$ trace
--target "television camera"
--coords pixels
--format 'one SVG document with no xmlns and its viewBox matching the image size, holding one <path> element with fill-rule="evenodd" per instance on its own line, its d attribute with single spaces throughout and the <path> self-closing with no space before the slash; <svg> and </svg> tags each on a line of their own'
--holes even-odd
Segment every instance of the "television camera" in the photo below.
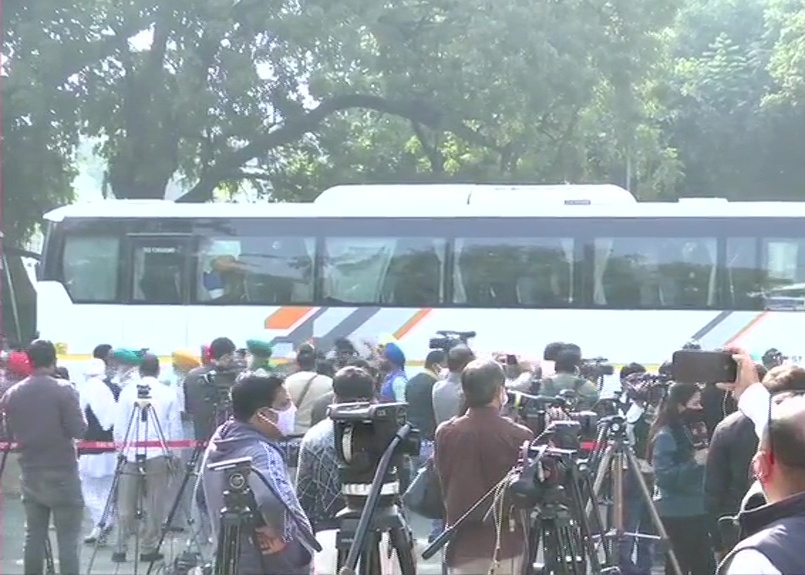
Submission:
<svg viewBox="0 0 805 575">
<path fill-rule="evenodd" d="M 468 344 L 469 340 L 477 336 L 477 332 L 473 331 L 464 331 L 442 330 L 435 333 L 439 336 L 429 339 L 429 348 L 435 350 L 442 350 L 447 352 L 454 347 L 461 344 Z"/>
<path fill-rule="evenodd" d="M 658 406 L 666 396 L 668 387 L 673 382 L 669 373 L 661 372 L 656 374 L 650 373 L 638 373 L 632 374 L 625 379 L 623 383 L 623 390 L 630 401 L 636 401 L 645 405 Z"/>
<path fill-rule="evenodd" d="M 419 435 L 406 420 L 407 403 L 372 404 L 367 402 L 332 405 L 329 414 L 334 427 L 336 453 L 339 461 L 339 473 L 347 508 L 338 513 L 339 527 L 336 543 L 338 554 L 337 568 L 341 574 L 353 575 L 360 561 L 361 575 L 372 575 L 381 572 L 379 543 L 383 535 L 387 533 L 399 563 L 401 575 L 415 575 L 416 564 L 412 554 L 413 545 L 410 530 L 396 503 L 399 495 L 398 473 L 404 464 L 403 455 L 417 456 L 420 449 Z"/>
<path fill-rule="evenodd" d="M 507 389 L 508 401 L 521 421 L 533 431 L 536 436 L 540 436 L 546 433 L 551 434 L 561 433 L 561 437 L 566 438 L 563 445 L 570 449 L 579 449 L 581 441 L 590 440 L 595 437 L 597 428 L 597 414 L 592 411 L 575 411 L 576 393 L 572 390 L 563 390 L 557 397 L 550 396 L 532 395 Z M 561 411 L 562 419 L 552 421 L 548 412 L 548 408 L 556 408 Z M 570 423 L 578 425 L 578 433 L 568 432 L 577 429 Z M 578 438 L 574 441 L 568 441 L 573 436 Z"/>
<path fill-rule="evenodd" d="M 212 369 L 202 376 L 202 380 L 205 388 L 205 399 L 209 402 L 214 404 L 220 409 L 227 409 L 230 404 L 230 390 L 240 375 L 246 371 L 248 366 L 247 349 L 238 349 L 230 360 L 216 363 Z"/>
<path fill-rule="evenodd" d="M 593 381 L 597 381 L 601 380 L 606 376 L 610 376 L 614 374 L 614 366 L 610 363 L 608 359 L 601 357 L 594 357 L 596 358 L 582 359 L 579 368 L 580 375 L 586 379 Z"/>
</svg>

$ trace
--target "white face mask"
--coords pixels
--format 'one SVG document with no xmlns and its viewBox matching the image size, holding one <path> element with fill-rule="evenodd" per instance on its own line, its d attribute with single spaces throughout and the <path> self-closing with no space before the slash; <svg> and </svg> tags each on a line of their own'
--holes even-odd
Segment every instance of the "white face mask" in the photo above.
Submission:
<svg viewBox="0 0 805 575">
<path fill-rule="evenodd" d="M 272 408 L 271 411 L 275 413 L 278 421 L 274 422 L 264 416 L 260 416 L 274 425 L 283 436 L 293 435 L 295 428 L 295 419 L 297 408 L 292 404 L 284 410 L 277 410 Z"/>
</svg>

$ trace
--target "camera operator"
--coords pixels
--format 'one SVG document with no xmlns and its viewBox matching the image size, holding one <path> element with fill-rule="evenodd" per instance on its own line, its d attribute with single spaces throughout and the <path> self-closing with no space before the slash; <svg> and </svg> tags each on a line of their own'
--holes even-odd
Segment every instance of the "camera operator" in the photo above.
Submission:
<svg viewBox="0 0 805 575">
<path fill-rule="evenodd" d="M 78 393 L 69 383 L 53 377 L 57 357 L 54 345 L 48 341 L 38 340 L 31 344 L 26 353 L 34 372 L 29 377 L 11 387 L 0 400 L 0 405 L 10 432 L 18 444 L 21 473 L 22 500 L 25 512 L 25 538 L 23 568 L 26 574 L 41 574 L 43 570 L 45 544 L 52 515 L 57 535 L 60 572 L 65 575 L 80 573 L 78 547 L 84 507 L 74 440 L 83 438 L 87 430 L 87 424 L 80 406 Z"/>
<path fill-rule="evenodd" d="M 234 369 L 236 346 L 231 340 L 225 337 L 215 338 L 210 345 L 210 363 L 192 370 L 187 374 L 184 383 L 186 406 L 186 411 L 193 421 L 195 441 L 207 441 L 215 428 L 216 422 L 216 406 L 210 395 L 215 392 L 208 380 L 212 372 L 228 373 Z"/>
<path fill-rule="evenodd" d="M 558 354 L 566 348 L 567 344 L 563 342 L 551 342 L 545 348 L 543 354 L 543 361 L 540 365 L 542 372 L 542 376 L 546 378 L 555 374 L 555 364 Z M 532 393 L 537 394 L 540 390 L 532 390 Z M 580 352 L 578 357 L 581 357 Z"/>
<path fill-rule="evenodd" d="M 111 560 L 117 563 L 126 562 L 127 541 L 137 522 L 138 497 L 144 492 L 144 524 L 140 549 L 140 562 L 160 561 L 164 557 L 157 550 L 162 523 L 168 513 L 170 472 L 176 467 L 177 458 L 165 446 L 143 447 L 123 445 L 123 455 L 126 460 L 123 466 L 117 494 L 118 514 L 118 533 L 116 549 Z M 144 354 L 139 367 L 140 381 L 132 381 L 120 391 L 113 429 L 115 442 L 122 445 L 123 441 L 157 443 L 179 439 L 182 435 L 180 410 L 177 397 L 173 390 L 157 380 L 160 370 L 158 358 L 151 354 Z M 143 422 L 136 407 L 145 387 L 150 404 L 148 408 L 154 416 Z M 145 453 L 144 477 L 139 472 L 140 465 L 136 455 Z"/>
<path fill-rule="evenodd" d="M 591 382 L 579 375 L 579 370 L 582 360 L 581 353 L 572 348 L 569 343 L 556 356 L 555 365 L 555 374 L 541 380 L 538 391 L 540 395 L 555 397 L 559 395 L 562 391 L 569 390 L 573 391 L 578 398 L 577 405 L 578 410 L 589 410 L 598 402 L 600 394 L 595 383 Z"/>
<path fill-rule="evenodd" d="M 434 384 L 432 397 L 434 414 L 437 425 L 461 414 L 463 400 L 462 373 L 466 366 L 475 359 L 474 353 L 466 344 L 459 344 L 448 350 L 447 355 L 447 361 L 448 373 L 446 378 Z"/>
<path fill-rule="evenodd" d="M 455 523 L 478 500 L 503 478 L 517 461 L 519 450 L 524 442 L 533 440 L 533 433 L 528 429 L 500 415 L 507 400 L 504 371 L 498 363 L 492 360 L 474 360 L 467 365 L 462 374 L 462 389 L 468 408 L 466 414 L 441 424 L 436 433 L 434 464 L 443 489 L 447 524 Z M 495 572 L 499 575 L 516 575 L 520 573 L 524 552 L 522 527 L 518 525 L 511 531 L 507 520 L 498 542 L 494 525 L 481 523 L 480 517 L 462 526 L 447 549 L 445 558 L 450 575 L 477 575 L 489 571 L 496 552 L 500 562 Z"/>
<path fill-rule="evenodd" d="M 757 373 L 749 355 L 742 351 L 734 350 L 740 368 L 737 382 L 730 387 L 738 398 L 739 408 L 752 420 L 761 438 L 752 466 L 766 502 L 745 507 L 738 516 L 743 540 L 734 547 L 720 565 L 718 573 L 729 575 L 800 573 L 805 571 L 805 557 L 800 550 L 805 524 L 805 445 L 802 431 L 805 427 L 805 372 L 801 367 L 783 366 L 770 370 L 762 385 L 758 383 Z M 760 412 L 765 409 L 765 418 Z"/>
<path fill-rule="evenodd" d="M 715 569 L 715 562 L 711 546 L 709 517 L 706 512 L 704 489 L 704 466 L 707 456 L 707 436 L 701 413 L 701 393 L 698 385 L 678 382 L 670 385 L 650 432 L 648 458 L 654 469 L 656 482 L 655 503 L 658 511 L 684 575 L 711 575 Z M 666 559 L 665 575 L 673 575 L 674 569 Z"/>
<path fill-rule="evenodd" d="M 334 403 L 335 399 L 335 393 L 332 389 L 316 400 L 311 410 L 311 418 L 312 426 L 327 418 L 327 413 L 330 405 Z M 375 388 L 375 396 L 379 388 L 379 372 L 366 360 L 359 357 L 352 357 L 344 367 L 348 366 L 357 367 L 364 370 L 372 378 Z M 332 374 L 334 379 L 335 373 Z"/>
<path fill-rule="evenodd" d="M 208 514 L 212 518 L 213 530 L 216 539 L 220 536 L 218 518 L 224 503 L 226 481 L 224 472 L 209 470 L 208 464 L 236 458 L 250 457 L 253 471 L 249 476 L 249 484 L 264 525 L 257 528 L 256 542 L 244 538 L 240 558 L 241 572 L 233 575 L 310 575 L 312 551 L 316 546 L 315 538 L 308 520 L 297 498 L 284 461 L 284 454 L 279 442 L 292 431 L 293 422 L 283 414 L 289 413 L 292 405 L 282 377 L 261 371 L 254 373 L 244 373 L 231 388 L 233 417 L 215 431 L 202 463 L 202 482 Z"/>
<path fill-rule="evenodd" d="M 740 511 L 741 503 L 751 484 L 749 470 L 758 445 L 758 440 L 751 420 L 739 411 L 735 411 L 722 420 L 716 427 L 711 439 L 705 471 L 705 488 L 709 513 L 714 521 L 726 516 L 735 516 Z M 718 556 L 722 558 L 732 545 L 732 541 L 723 541 L 719 532 L 715 530 L 713 537 Z M 766 369 L 760 363 L 757 367 L 760 378 L 765 377 Z"/>
<path fill-rule="evenodd" d="M 647 453 L 649 433 L 654 417 L 646 396 L 634 394 L 627 394 L 630 400 L 625 416 L 627 436 L 633 448 L 642 474 L 647 486 L 651 491 L 654 481 L 653 469 L 645 457 Z M 624 474 L 623 496 L 624 500 L 624 530 L 628 533 L 639 533 L 645 535 L 653 535 L 655 530 L 648 505 L 642 496 L 639 484 L 632 474 Z M 634 538 L 626 536 L 619 546 L 619 566 L 624 574 L 650 575 L 653 564 L 653 540 L 644 537 Z M 647 372 L 646 368 L 637 362 L 623 366 L 620 372 L 620 379 L 623 387 L 627 389 L 636 389 L 631 383 Z M 631 560 L 636 550 L 636 563 Z"/>
</svg>

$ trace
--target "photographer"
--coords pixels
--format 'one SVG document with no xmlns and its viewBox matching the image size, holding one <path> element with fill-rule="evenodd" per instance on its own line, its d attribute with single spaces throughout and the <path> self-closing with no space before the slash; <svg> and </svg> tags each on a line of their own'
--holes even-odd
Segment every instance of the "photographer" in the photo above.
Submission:
<svg viewBox="0 0 805 575">
<path fill-rule="evenodd" d="M 698 385 L 678 382 L 671 385 L 652 426 L 649 436 L 648 460 L 653 465 L 656 483 L 655 502 L 658 511 L 684 575 L 711 575 L 715 569 L 715 562 L 711 545 L 709 517 L 706 512 L 704 489 L 704 466 L 707 456 L 707 440 L 706 429 L 702 420 L 701 394 Z M 666 575 L 674 575 L 674 569 L 667 560 L 665 570 Z"/>
<path fill-rule="evenodd" d="M 287 471 L 283 452 L 279 443 L 292 429 L 292 424 L 286 416 L 292 405 L 281 377 L 258 372 L 253 374 L 245 374 L 232 386 L 231 395 L 233 417 L 216 430 L 204 457 L 201 481 L 215 538 L 222 536 L 218 519 L 224 504 L 225 472 L 209 470 L 208 464 L 250 456 L 253 471 L 249 476 L 249 485 L 254 496 L 255 512 L 259 512 L 263 525 L 256 530 L 256 542 L 249 538 L 242 541 L 239 572 L 230 575 L 310 575 L 312 551 L 317 545 L 309 522 L 297 498 Z"/>
<path fill-rule="evenodd" d="M 434 463 L 442 485 L 447 525 L 454 524 L 478 500 L 503 478 L 517 461 L 519 451 L 524 442 L 533 440 L 533 434 L 529 429 L 501 416 L 501 412 L 507 401 L 504 370 L 497 362 L 490 360 L 474 360 L 464 369 L 461 380 L 463 393 L 468 408 L 467 413 L 441 424 L 436 433 Z M 506 526 L 497 541 L 495 526 L 482 522 L 480 517 L 469 521 L 459 529 L 446 551 L 445 561 L 451 575 L 475 575 L 488 572 L 496 553 L 500 561 L 495 573 L 499 575 L 518 575 L 522 566 L 524 547 L 522 526 L 504 521 Z"/>
<path fill-rule="evenodd" d="M 600 395 L 595 384 L 579 375 L 579 369 L 582 361 L 581 354 L 568 344 L 564 349 L 557 354 L 554 366 L 555 374 L 540 381 L 539 395 L 557 397 L 563 390 L 572 390 L 578 398 L 577 405 L 578 410 L 589 410 L 598 402 Z"/>
<path fill-rule="evenodd" d="M 185 408 L 193 423 L 195 440 L 207 442 L 216 426 L 216 407 L 214 399 L 218 392 L 208 380 L 213 373 L 219 373 L 229 375 L 234 371 L 236 346 L 229 338 L 221 337 L 214 340 L 210 345 L 210 364 L 199 367 L 190 371 L 184 381 L 185 399 L 186 403 Z"/>
</svg>

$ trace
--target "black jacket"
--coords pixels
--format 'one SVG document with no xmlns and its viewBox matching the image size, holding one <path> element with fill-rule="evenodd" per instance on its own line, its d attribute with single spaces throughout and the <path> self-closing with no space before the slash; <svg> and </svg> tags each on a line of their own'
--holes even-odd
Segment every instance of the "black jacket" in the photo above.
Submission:
<svg viewBox="0 0 805 575">
<path fill-rule="evenodd" d="M 740 412 L 735 412 L 726 417 L 722 422 L 717 425 L 710 444 L 706 468 L 705 485 L 709 513 L 714 517 L 732 516 L 737 514 L 740 509 L 742 500 L 751 484 L 750 475 L 750 463 L 757 449 L 758 441 L 752 421 Z"/>
<path fill-rule="evenodd" d="M 436 421 L 433 405 L 432 391 L 434 385 L 438 380 L 436 376 L 430 372 L 423 371 L 411 378 L 407 383 L 405 400 L 408 404 L 408 419 L 414 427 L 420 431 L 421 438 L 432 441 L 435 437 Z"/>
</svg>

